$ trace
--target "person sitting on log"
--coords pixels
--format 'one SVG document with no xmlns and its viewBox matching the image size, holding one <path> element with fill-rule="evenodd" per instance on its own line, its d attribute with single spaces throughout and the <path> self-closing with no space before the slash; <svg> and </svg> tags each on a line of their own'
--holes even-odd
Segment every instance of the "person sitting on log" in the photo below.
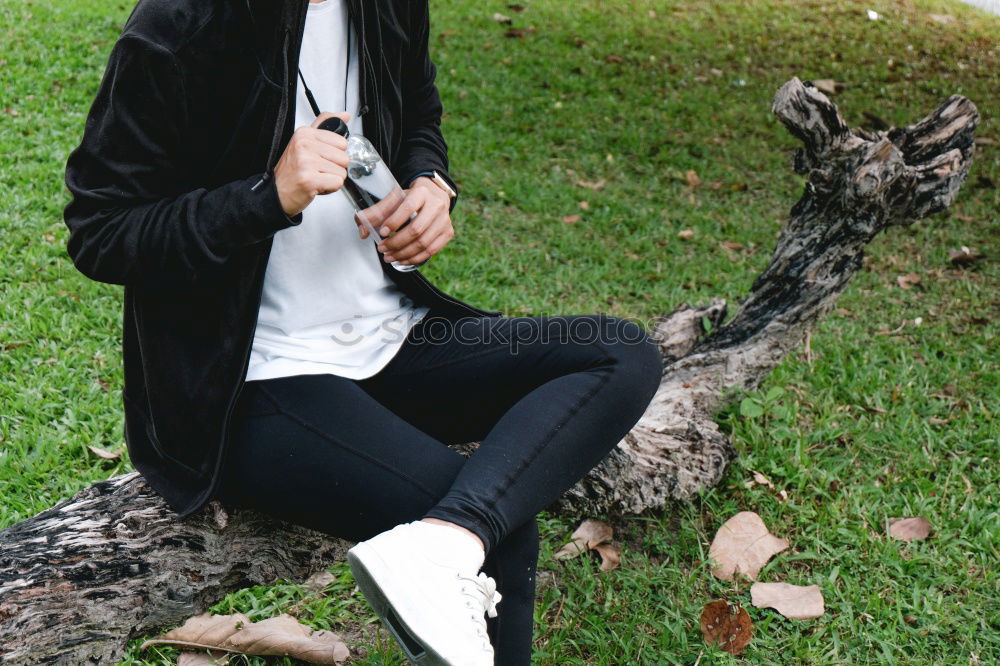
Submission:
<svg viewBox="0 0 1000 666">
<path fill-rule="evenodd" d="M 340 0 L 139 0 L 112 52 L 80 144 L 66 163 L 68 250 L 78 270 L 95 280 L 124 285 L 123 341 L 125 434 L 132 464 L 183 518 L 215 498 L 229 508 L 249 508 L 357 542 L 348 557 L 361 589 L 411 661 L 427 664 L 530 664 L 538 536 L 535 516 L 597 465 L 641 417 L 662 378 L 660 351 L 639 324 L 600 314 L 512 317 L 470 305 L 438 288 L 413 267 L 442 251 L 455 234 L 451 216 L 458 189 L 449 174 L 434 67 L 428 55 L 428 2 Z M 377 247 L 359 227 L 343 188 L 349 163 L 346 139 L 319 126 L 335 115 L 368 139 L 406 190 L 401 204 L 386 221 Z M 468 458 L 450 446 L 481 441 Z"/>
</svg>

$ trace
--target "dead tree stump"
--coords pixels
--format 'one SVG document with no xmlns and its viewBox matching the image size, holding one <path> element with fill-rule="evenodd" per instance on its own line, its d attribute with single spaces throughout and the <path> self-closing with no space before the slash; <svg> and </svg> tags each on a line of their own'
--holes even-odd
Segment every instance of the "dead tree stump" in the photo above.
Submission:
<svg viewBox="0 0 1000 666">
<path fill-rule="evenodd" d="M 661 386 L 642 419 L 609 456 L 552 508 L 567 515 L 629 514 L 660 508 L 671 499 L 686 499 L 719 482 L 735 452 L 711 417 L 734 392 L 754 389 L 831 308 L 861 265 L 865 246 L 881 231 L 895 225 L 906 225 L 949 206 L 971 167 L 978 113 L 970 100 L 954 95 L 916 125 L 874 134 L 848 127 L 833 104 L 811 84 L 792 79 L 777 92 L 772 111 L 804 145 L 794 157 L 794 170 L 807 176 L 806 188 L 783 228 L 771 260 L 732 319 L 725 323 L 726 305 L 721 300 L 704 307 L 683 307 L 659 320 L 652 332 L 663 350 L 664 370 Z M 182 522 L 135 472 L 96 484 L 49 510 L 0 532 L 0 664 L 111 664 L 122 656 L 126 640 L 177 624 L 233 590 L 282 578 L 297 581 L 343 557 L 348 543 L 246 511 L 229 517 L 216 505 Z M 705 335 L 704 320 L 712 323 L 712 334 Z"/>
</svg>

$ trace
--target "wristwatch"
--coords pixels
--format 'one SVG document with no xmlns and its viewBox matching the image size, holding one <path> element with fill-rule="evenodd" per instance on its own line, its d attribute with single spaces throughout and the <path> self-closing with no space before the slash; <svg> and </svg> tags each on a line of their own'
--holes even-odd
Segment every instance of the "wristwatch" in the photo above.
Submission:
<svg viewBox="0 0 1000 666">
<path fill-rule="evenodd" d="M 435 170 L 418 173 L 411 181 L 411 185 L 417 179 L 421 177 L 427 177 L 450 196 L 448 197 L 453 200 L 457 197 L 457 193 L 450 183 Z"/>
</svg>

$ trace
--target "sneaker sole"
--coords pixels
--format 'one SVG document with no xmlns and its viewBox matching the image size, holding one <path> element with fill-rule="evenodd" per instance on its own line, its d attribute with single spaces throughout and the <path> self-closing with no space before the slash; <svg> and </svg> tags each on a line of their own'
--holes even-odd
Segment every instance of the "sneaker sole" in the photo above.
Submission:
<svg viewBox="0 0 1000 666">
<path fill-rule="evenodd" d="M 463 666 L 445 658 L 428 645 L 420 636 L 403 618 L 383 591 L 382 586 L 393 582 L 395 577 L 390 568 L 373 550 L 363 543 L 355 546 L 347 552 L 347 559 L 358 587 L 374 610 L 382 623 L 397 642 L 408 659 L 416 666 Z"/>
</svg>

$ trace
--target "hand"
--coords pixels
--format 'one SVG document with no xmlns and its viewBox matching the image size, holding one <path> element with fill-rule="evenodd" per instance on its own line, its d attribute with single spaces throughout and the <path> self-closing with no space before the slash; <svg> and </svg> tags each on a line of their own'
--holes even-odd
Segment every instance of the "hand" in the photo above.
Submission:
<svg viewBox="0 0 1000 666">
<path fill-rule="evenodd" d="M 421 264 L 438 252 L 455 236 L 450 215 L 450 196 L 428 178 L 421 177 L 414 181 L 396 210 L 383 223 L 379 230 L 383 237 L 392 235 L 378 243 L 378 250 L 383 253 L 383 260 L 387 262 L 398 261 L 403 264 Z M 367 229 L 361 226 L 361 238 L 367 238 Z M 415 212 L 417 216 L 410 220 Z"/>
<path fill-rule="evenodd" d="M 296 215 L 306 208 L 317 195 L 332 193 L 340 189 L 343 185 L 349 160 L 346 150 L 347 140 L 334 132 L 318 129 L 319 125 L 328 118 L 339 117 L 346 123 L 350 116 L 346 113 L 323 113 L 310 125 L 297 128 L 277 163 L 274 171 L 275 183 L 282 208 L 289 217 Z"/>
</svg>

